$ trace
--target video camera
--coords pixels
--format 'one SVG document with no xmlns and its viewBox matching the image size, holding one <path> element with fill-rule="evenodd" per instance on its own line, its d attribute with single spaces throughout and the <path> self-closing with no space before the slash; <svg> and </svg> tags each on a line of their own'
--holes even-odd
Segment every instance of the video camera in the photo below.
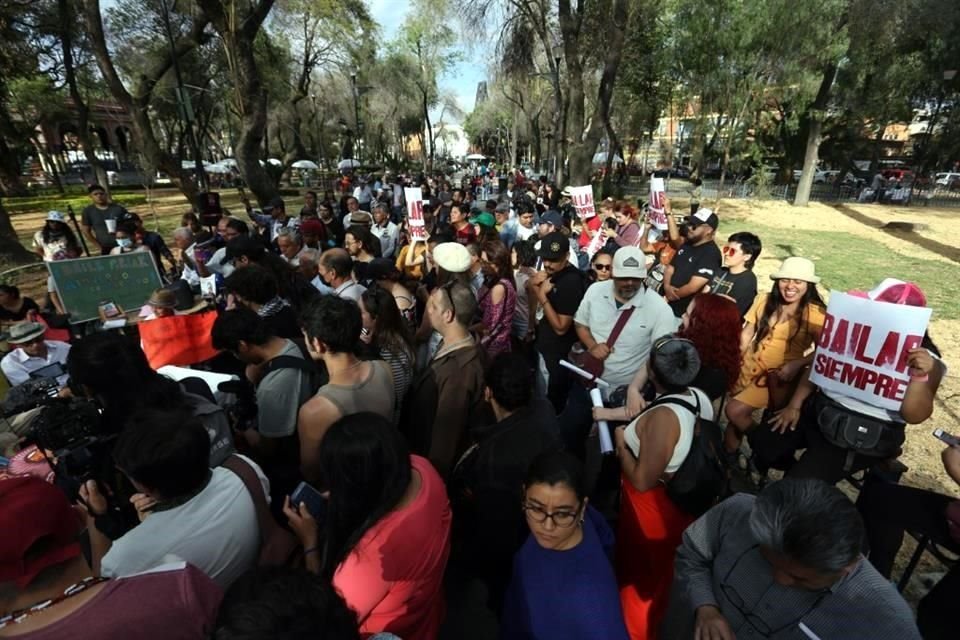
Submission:
<svg viewBox="0 0 960 640">
<path fill-rule="evenodd" d="M 258 415 L 258 410 L 255 387 L 246 380 L 231 380 L 219 383 L 217 389 L 222 393 L 235 395 L 236 401 L 222 406 L 232 426 L 241 431 L 253 428 L 257 425 Z"/>
</svg>

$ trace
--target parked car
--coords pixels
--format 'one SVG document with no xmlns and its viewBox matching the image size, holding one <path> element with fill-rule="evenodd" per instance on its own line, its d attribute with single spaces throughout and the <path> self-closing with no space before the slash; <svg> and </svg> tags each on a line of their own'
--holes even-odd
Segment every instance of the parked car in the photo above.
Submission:
<svg viewBox="0 0 960 640">
<path fill-rule="evenodd" d="M 891 169 L 885 169 L 881 171 L 881 175 L 890 183 L 895 183 L 912 182 L 914 175 L 913 171 L 905 168 L 893 168 Z"/>
<path fill-rule="evenodd" d="M 955 189 L 960 188 L 960 173 L 952 172 L 943 172 L 935 174 L 934 180 L 936 185 L 946 187 L 952 190 Z"/>
</svg>

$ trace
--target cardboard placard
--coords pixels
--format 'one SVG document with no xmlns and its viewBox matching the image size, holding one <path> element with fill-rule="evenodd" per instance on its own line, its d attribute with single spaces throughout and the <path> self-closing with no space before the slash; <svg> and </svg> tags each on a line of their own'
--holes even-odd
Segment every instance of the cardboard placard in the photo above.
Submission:
<svg viewBox="0 0 960 640">
<path fill-rule="evenodd" d="M 191 365 L 211 358 L 219 353 L 212 346 L 211 332 L 218 313 L 212 312 L 188 315 L 177 315 L 146 321 L 139 324 L 139 331 L 142 347 L 150 365 L 155 370 L 166 365 Z"/>
<path fill-rule="evenodd" d="M 416 187 L 412 188 L 406 187 L 404 191 L 407 206 L 408 218 L 408 228 L 411 241 L 425 241 L 427 237 L 423 213 L 423 201 L 421 187 Z"/>
<path fill-rule="evenodd" d="M 880 408 L 895 411 L 899 411 L 909 380 L 907 361 L 911 349 L 919 347 L 930 319 L 931 309 L 880 302 L 832 291 L 823 328 L 819 338 L 810 375 L 811 382 L 826 390 L 832 391 Z"/>
<path fill-rule="evenodd" d="M 593 196 L 592 186 L 577 186 L 579 187 L 567 186 L 571 194 L 571 199 L 577 213 L 582 220 L 587 220 L 596 216 L 596 213 Z"/>
<path fill-rule="evenodd" d="M 665 189 L 663 177 L 650 177 L 650 186 L 649 213 L 647 217 L 649 222 L 658 229 L 663 230 L 668 229 L 668 222 L 665 210 Z"/>
</svg>

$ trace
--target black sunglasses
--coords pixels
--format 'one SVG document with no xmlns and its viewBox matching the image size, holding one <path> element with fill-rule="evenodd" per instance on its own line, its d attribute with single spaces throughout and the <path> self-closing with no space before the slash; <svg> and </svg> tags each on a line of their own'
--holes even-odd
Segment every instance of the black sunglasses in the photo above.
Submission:
<svg viewBox="0 0 960 640">
<path fill-rule="evenodd" d="M 594 264 L 594 269 L 600 271 L 609 271 L 612 269 L 612 265 L 606 264 L 602 264 L 596 263 L 598 264 Z"/>
</svg>

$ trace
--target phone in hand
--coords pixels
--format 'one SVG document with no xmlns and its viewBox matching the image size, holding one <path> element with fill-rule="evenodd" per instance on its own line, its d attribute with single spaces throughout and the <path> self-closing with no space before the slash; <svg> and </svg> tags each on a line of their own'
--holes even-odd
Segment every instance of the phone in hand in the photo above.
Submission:
<svg viewBox="0 0 960 640">
<path fill-rule="evenodd" d="M 955 436 L 938 428 L 932 432 L 932 435 L 947 444 L 951 446 L 960 446 L 960 437 Z"/>
<path fill-rule="evenodd" d="M 309 484 L 305 482 L 301 482 L 295 489 L 289 498 L 292 506 L 297 507 L 301 504 L 305 505 L 308 511 L 319 523 L 325 518 L 327 507 L 327 499 Z"/>
</svg>

